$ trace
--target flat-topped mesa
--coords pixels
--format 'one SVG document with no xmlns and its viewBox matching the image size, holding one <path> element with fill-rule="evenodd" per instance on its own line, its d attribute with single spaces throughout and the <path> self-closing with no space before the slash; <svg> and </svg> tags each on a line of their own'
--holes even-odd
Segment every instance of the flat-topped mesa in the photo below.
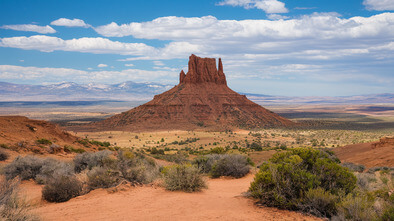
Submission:
<svg viewBox="0 0 394 221">
<path fill-rule="evenodd" d="M 180 74 L 180 83 L 190 84 L 213 83 L 223 85 L 227 85 L 226 78 L 223 71 L 223 67 L 221 59 L 219 57 L 219 70 L 217 69 L 216 64 L 216 60 L 213 58 L 201 58 L 193 54 L 189 57 L 188 70 L 186 76 L 183 71 Z"/>
</svg>

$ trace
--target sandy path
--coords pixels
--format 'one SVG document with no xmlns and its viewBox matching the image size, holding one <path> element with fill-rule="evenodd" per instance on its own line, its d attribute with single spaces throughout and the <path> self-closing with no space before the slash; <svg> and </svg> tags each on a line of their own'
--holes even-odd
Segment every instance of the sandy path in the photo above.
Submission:
<svg viewBox="0 0 394 221">
<path fill-rule="evenodd" d="M 242 193 L 248 189 L 249 185 L 253 178 L 253 174 L 241 179 L 216 179 L 208 181 L 209 189 L 196 193 L 170 192 L 160 187 L 151 187 L 147 186 L 139 187 L 133 187 L 127 190 L 113 193 L 109 193 L 105 190 L 101 189 L 93 191 L 86 195 L 78 197 L 64 203 L 47 203 L 43 202 L 34 212 L 41 216 L 45 220 L 319 220 L 312 217 L 308 217 L 298 213 L 278 210 L 273 208 L 260 208 L 254 205 L 252 200 L 242 197 Z"/>
</svg>

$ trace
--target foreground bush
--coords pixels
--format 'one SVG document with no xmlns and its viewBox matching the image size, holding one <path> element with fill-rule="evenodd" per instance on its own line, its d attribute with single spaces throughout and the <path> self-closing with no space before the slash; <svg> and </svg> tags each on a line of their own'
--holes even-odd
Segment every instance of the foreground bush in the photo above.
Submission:
<svg viewBox="0 0 394 221">
<path fill-rule="evenodd" d="M 31 221 L 40 220 L 37 216 L 30 214 L 30 205 L 21 199 L 18 194 L 18 189 L 19 181 L 17 178 L 9 180 L 7 180 L 0 178 L 0 220 L 21 221 Z"/>
<path fill-rule="evenodd" d="M 67 163 L 63 162 L 50 158 L 41 158 L 30 155 L 23 157 L 18 156 L 13 162 L 4 167 L 3 172 L 7 180 L 12 179 L 18 176 L 23 180 L 35 179 L 38 183 L 42 184 L 46 183 L 46 180 L 52 177 L 56 174 L 70 175 L 73 174 L 73 169 L 71 165 Z"/>
<path fill-rule="evenodd" d="M 74 175 L 70 176 L 68 176 L 60 175 L 48 181 L 48 182 L 44 187 L 42 191 L 42 198 L 49 202 L 64 202 L 69 200 L 74 197 L 81 195 L 82 191 L 82 184 Z"/>
<path fill-rule="evenodd" d="M 88 181 L 88 186 L 92 189 L 103 188 L 107 188 L 115 186 L 120 182 L 120 173 L 116 171 L 114 171 L 110 169 L 100 167 L 96 167 L 87 173 Z"/>
<path fill-rule="evenodd" d="M 199 169 L 192 165 L 188 164 L 183 164 L 181 165 L 175 165 L 164 168 L 163 170 L 165 189 L 172 191 L 179 191 L 177 190 L 188 192 L 192 192 L 199 191 L 204 188 L 206 188 L 206 184 L 204 179 L 200 173 Z"/>
<path fill-rule="evenodd" d="M 79 173 L 80 172 L 85 169 L 89 169 L 89 170 L 95 167 L 101 166 L 102 168 L 107 162 L 108 164 L 111 160 L 112 151 L 105 150 L 104 151 L 94 152 L 87 152 L 80 154 L 79 154 L 74 158 L 75 172 Z"/>
<path fill-rule="evenodd" d="M 249 173 L 250 169 L 249 162 L 247 157 L 243 155 L 233 154 L 208 154 L 210 155 L 201 156 L 195 159 L 194 163 L 201 171 L 205 173 L 209 173 L 214 179 L 221 176 L 231 176 L 237 178 L 242 177 Z"/>
<path fill-rule="evenodd" d="M 154 160 L 145 157 L 143 154 L 133 153 L 129 151 L 119 151 L 117 157 L 117 169 L 121 174 L 123 178 L 130 182 L 133 182 L 146 184 L 151 182 L 159 176 L 159 171 L 157 166 Z"/>
<path fill-rule="evenodd" d="M 251 184 L 250 191 L 252 196 L 259 199 L 265 205 L 288 209 L 299 210 L 309 208 L 308 205 L 317 202 L 328 209 L 323 211 L 318 209 L 316 213 L 329 216 L 337 211 L 332 211 L 332 202 L 337 195 L 351 193 L 356 186 L 356 177 L 346 168 L 340 166 L 337 161 L 324 151 L 307 148 L 296 148 L 288 151 L 275 154 L 268 162 L 262 165 L 254 180 Z"/>
</svg>

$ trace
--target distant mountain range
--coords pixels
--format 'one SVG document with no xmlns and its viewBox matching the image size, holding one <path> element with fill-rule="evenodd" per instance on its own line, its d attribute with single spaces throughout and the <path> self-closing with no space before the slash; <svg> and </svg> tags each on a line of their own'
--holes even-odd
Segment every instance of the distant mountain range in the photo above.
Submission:
<svg viewBox="0 0 394 221">
<path fill-rule="evenodd" d="M 45 85 L 31 85 L 0 82 L 0 102 L 25 101 L 84 101 L 105 100 L 128 101 L 146 101 L 152 99 L 154 95 L 159 94 L 173 87 L 172 85 L 153 83 L 137 83 L 130 81 L 117 84 L 96 84 L 92 83 L 86 84 L 80 84 L 69 82 Z M 239 93 L 245 94 L 248 98 L 258 103 L 273 104 L 317 104 L 321 103 L 344 104 L 358 104 L 385 103 L 394 104 L 394 93 L 360 95 L 356 96 L 326 97 L 318 96 L 302 97 L 278 96 L 259 94 Z"/>
<path fill-rule="evenodd" d="M 15 84 L 3 82 L 0 82 L 0 101 L 44 101 L 73 100 L 71 101 L 80 100 L 124 100 L 128 101 L 145 100 L 151 99 L 155 95 L 163 92 L 173 87 L 174 86 L 154 83 L 137 83 L 129 81 L 117 84 L 96 84 L 92 83 L 86 84 L 80 84 L 69 82 L 45 85 L 35 85 Z"/>
</svg>

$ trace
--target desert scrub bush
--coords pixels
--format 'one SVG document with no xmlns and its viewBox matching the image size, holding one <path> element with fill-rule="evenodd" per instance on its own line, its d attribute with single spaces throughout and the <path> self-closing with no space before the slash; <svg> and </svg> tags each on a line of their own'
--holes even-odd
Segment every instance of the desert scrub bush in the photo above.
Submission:
<svg viewBox="0 0 394 221">
<path fill-rule="evenodd" d="M 305 194 L 305 198 L 301 204 L 299 205 L 302 209 L 302 211 L 312 214 L 319 217 L 330 217 L 334 216 L 337 212 L 336 202 L 337 203 L 339 199 L 339 197 L 330 193 L 322 188 L 317 187 L 319 188 L 313 189 L 309 189 Z"/>
<path fill-rule="evenodd" d="M 120 172 L 112 170 L 112 169 L 100 167 L 95 167 L 87 173 L 88 181 L 88 185 L 90 189 L 105 188 L 107 188 L 115 186 L 119 183 L 121 179 L 120 176 Z"/>
<path fill-rule="evenodd" d="M 354 172 L 360 172 L 360 173 L 364 171 L 366 167 L 364 165 L 351 163 L 352 162 L 345 162 L 341 164 L 344 168 L 345 167 Z"/>
<path fill-rule="evenodd" d="M 165 167 L 162 171 L 164 178 L 164 184 L 166 189 L 172 191 L 179 191 L 192 192 L 199 191 L 207 187 L 206 183 L 203 177 L 198 168 L 190 164 L 183 164 L 179 165 L 174 165 Z"/>
<path fill-rule="evenodd" d="M 145 184 L 151 182 L 159 176 L 159 171 L 157 166 L 154 160 L 147 158 L 143 155 L 139 153 L 133 153 L 129 151 L 118 151 L 117 160 L 117 168 L 120 172 L 123 178 L 131 182 L 143 183 Z"/>
<path fill-rule="evenodd" d="M 201 156 L 196 158 L 193 163 L 204 173 L 208 173 L 214 178 L 222 176 L 231 176 L 237 178 L 242 177 L 249 173 L 250 169 L 250 164 L 247 157 L 243 155 L 235 154 L 208 154 L 210 155 Z"/>
<path fill-rule="evenodd" d="M 39 174 L 41 169 L 44 164 L 44 159 L 40 158 L 30 155 L 23 157 L 19 156 L 15 158 L 12 162 L 3 168 L 3 173 L 5 176 L 7 180 L 9 180 L 19 176 L 22 180 L 35 179 L 38 174 Z"/>
<path fill-rule="evenodd" d="M 106 163 L 110 163 L 111 162 L 111 158 L 112 152 L 107 150 L 103 150 L 105 151 L 93 152 L 87 152 L 80 154 L 76 155 L 74 159 L 74 171 L 78 173 L 85 169 L 91 169 L 98 166 L 103 167 Z"/>
<path fill-rule="evenodd" d="M 299 210 L 303 209 L 306 193 L 312 189 L 320 188 L 329 193 L 335 195 L 351 193 L 356 186 L 356 177 L 346 168 L 342 167 L 325 152 L 320 150 L 308 148 L 295 148 L 285 152 L 276 153 L 268 162 L 262 164 L 259 171 L 256 175 L 249 189 L 252 196 L 259 199 L 262 204 L 288 209 Z"/>
<path fill-rule="evenodd" d="M 44 184 L 53 177 L 59 176 L 61 175 L 68 176 L 72 176 L 74 173 L 74 168 L 72 164 L 56 160 L 51 158 L 46 158 L 48 159 L 45 159 L 39 173 L 35 176 L 35 181 L 40 184 Z"/>
<path fill-rule="evenodd" d="M 4 161 L 8 159 L 9 158 L 9 154 L 5 151 L 2 149 L 0 149 L 0 161 Z"/>
<path fill-rule="evenodd" d="M 31 208 L 29 204 L 19 197 L 18 191 L 19 179 L 17 178 L 9 180 L 4 179 L 0 177 L 0 220 L 21 221 L 31 221 L 40 220 L 38 217 L 30 213 Z"/>
<path fill-rule="evenodd" d="M 70 164 L 56 160 L 52 158 L 40 158 L 30 155 L 23 157 L 19 156 L 12 162 L 3 168 L 3 173 L 7 180 L 12 179 L 18 176 L 23 180 L 34 179 L 37 183 L 42 184 L 46 183 L 47 180 L 57 174 L 69 175 L 73 174 L 73 168 Z"/>
<path fill-rule="evenodd" d="M 366 221 L 375 220 L 378 218 L 378 214 L 376 212 L 373 208 L 374 200 L 368 199 L 366 196 L 362 195 L 358 195 L 348 194 L 347 196 L 342 199 L 338 206 L 338 213 L 337 217 L 345 218 L 347 220 L 355 220 Z"/>
<path fill-rule="evenodd" d="M 47 184 L 43 187 L 42 194 L 43 199 L 44 199 L 49 202 L 64 202 L 69 200 L 74 197 L 81 195 L 82 191 L 82 184 L 75 176 L 75 175 L 68 176 L 62 175 L 58 175 L 60 176 L 55 176 L 47 182 Z"/>
</svg>

